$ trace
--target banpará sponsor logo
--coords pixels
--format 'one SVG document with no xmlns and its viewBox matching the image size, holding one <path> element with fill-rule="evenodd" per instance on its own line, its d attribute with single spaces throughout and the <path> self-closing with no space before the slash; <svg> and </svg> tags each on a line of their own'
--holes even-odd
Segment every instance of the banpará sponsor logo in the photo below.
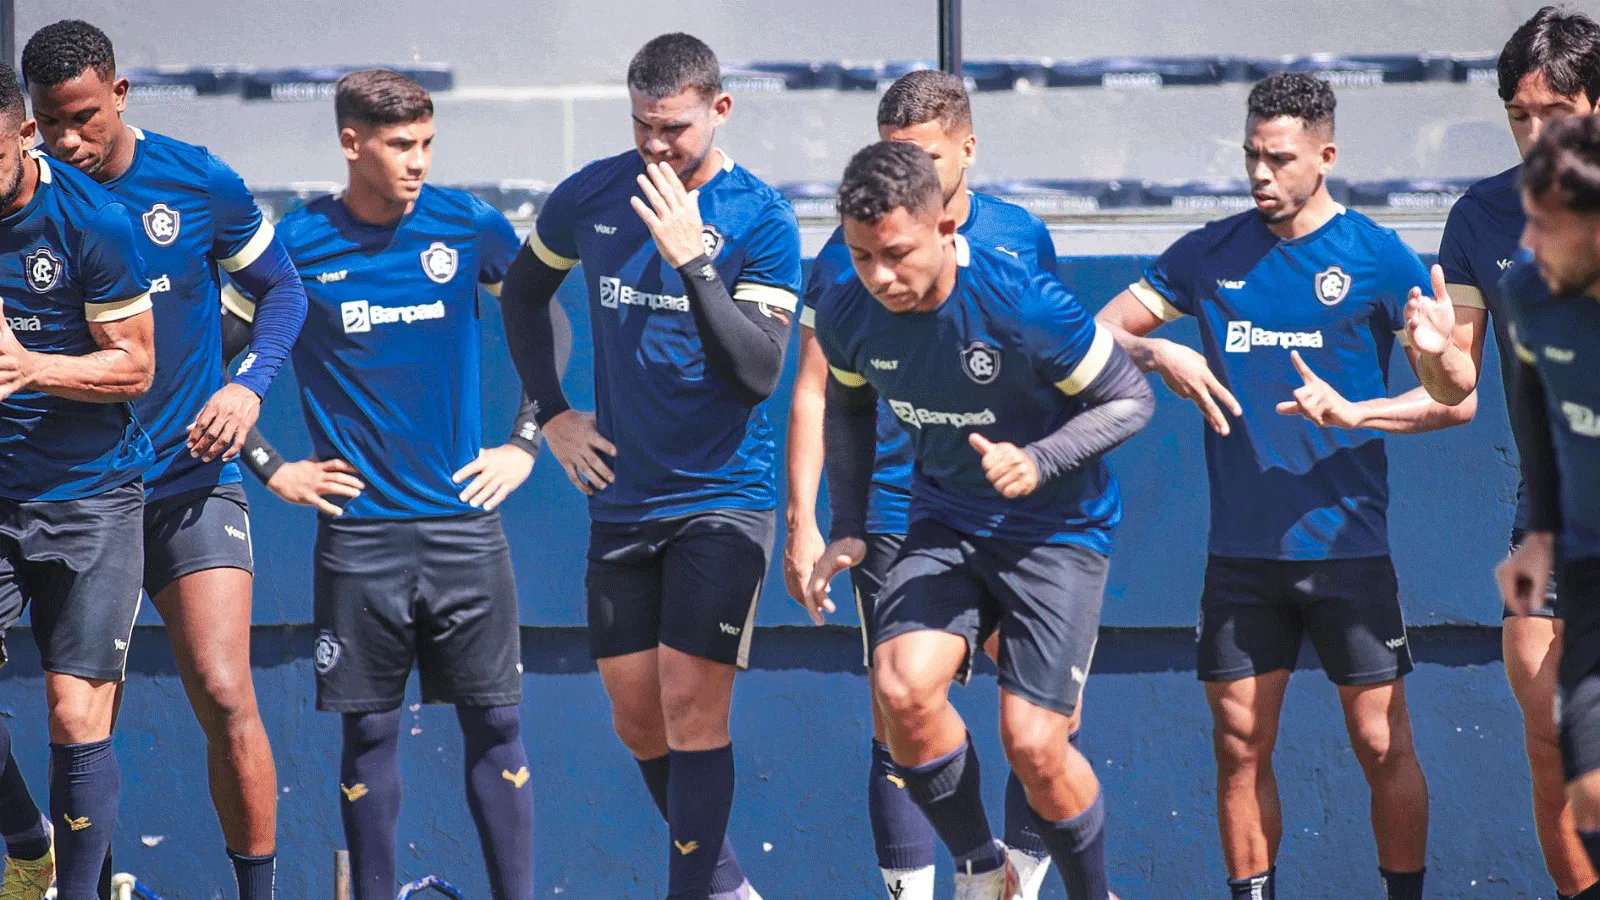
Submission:
<svg viewBox="0 0 1600 900">
<path fill-rule="evenodd" d="M 1275 331 L 1254 327 L 1250 320 L 1229 321 L 1226 333 L 1224 351 L 1231 353 L 1247 353 L 1254 347 L 1307 348 L 1316 349 L 1325 346 L 1321 330 L 1306 332 Z"/>
<path fill-rule="evenodd" d="M 43 324 L 39 316 L 6 316 L 6 323 L 13 332 L 38 332 L 43 330 Z"/>
<path fill-rule="evenodd" d="M 995 414 L 988 408 L 978 412 L 952 412 L 931 410 L 919 407 L 907 401 L 889 400 L 889 405 L 900 420 L 914 427 L 920 428 L 927 425 L 941 425 L 960 428 L 993 425 L 997 420 Z"/>
<path fill-rule="evenodd" d="M 345 333 L 369 332 L 373 326 L 400 322 L 408 324 L 419 321 L 445 319 L 446 312 L 443 300 L 428 304 L 394 307 L 375 306 L 364 300 L 341 303 L 341 316 Z"/>
<path fill-rule="evenodd" d="M 689 298 L 685 295 L 671 295 L 641 291 L 629 285 L 623 284 L 618 277 L 610 276 L 601 276 L 598 280 L 600 305 L 604 308 L 617 309 L 621 306 L 632 306 L 676 312 L 690 312 Z"/>
</svg>

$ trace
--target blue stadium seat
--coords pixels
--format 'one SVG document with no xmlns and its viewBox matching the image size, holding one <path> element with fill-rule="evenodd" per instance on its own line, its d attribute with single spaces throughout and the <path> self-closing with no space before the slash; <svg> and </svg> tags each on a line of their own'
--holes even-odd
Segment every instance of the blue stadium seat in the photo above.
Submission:
<svg viewBox="0 0 1600 900">
<path fill-rule="evenodd" d="M 837 216 L 837 184 L 822 182 L 800 182 L 780 185 L 776 187 L 791 204 L 797 216 L 802 219 L 832 218 Z"/>
<path fill-rule="evenodd" d="M 1279 71 L 1309 72 L 1327 80 L 1337 88 L 1376 86 L 1389 83 L 1412 83 L 1424 81 L 1428 76 L 1428 66 L 1421 55 L 1366 55 L 1315 54 L 1307 56 L 1286 56 L 1273 59 L 1256 59 L 1249 63 L 1249 80 L 1258 80 Z"/>
<path fill-rule="evenodd" d="M 973 188 L 1019 205 L 1042 217 L 1092 213 L 1109 209 L 1135 207 L 1141 204 L 1140 185 L 1130 182 L 1070 179 L 1057 180 L 1001 180 L 974 184 Z"/>
<path fill-rule="evenodd" d="M 1208 213 L 1220 217 L 1255 208 L 1248 183 L 1239 179 L 1211 179 L 1179 183 L 1145 183 L 1142 187 L 1143 206 L 1169 208 L 1180 211 Z M 1326 184 L 1334 201 L 1347 204 L 1351 203 L 1351 184 L 1341 179 L 1330 178 Z"/>
<path fill-rule="evenodd" d="M 130 69 L 123 72 L 131 84 L 130 94 L 135 100 L 154 101 L 190 100 L 197 97 L 231 94 L 237 95 L 240 91 L 245 70 L 228 66 L 201 67 L 166 67 Z"/>
<path fill-rule="evenodd" d="M 378 66 L 350 66 L 346 65 L 260 70 L 246 74 L 242 82 L 242 96 L 248 100 L 294 101 L 331 99 L 338 79 L 349 72 Z M 447 91 L 453 87 L 453 71 L 446 64 L 407 64 L 392 66 L 382 66 L 412 79 L 428 91 Z"/>
<path fill-rule="evenodd" d="M 1457 82 L 1498 84 L 1498 54 L 1488 55 L 1456 55 L 1449 57 L 1449 68 L 1450 80 Z"/>
<path fill-rule="evenodd" d="M 1215 57 L 1176 58 L 1172 57 L 1118 57 L 1110 58 L 1055 62 L 1048 70 L 1047 85 L 1053 87 L 1155 88 L 1165 86 L 1212 85 L 1222 82 L 1224 75 L 1222 59 Z"/>
<path fill-rule="evenodd" d="M 963 62 L 963 75 L 970 91 L 994 91 L 1030 90 L 1047 86 L 1047 62 L 1043 60 L 968 60 Z"/>
<path fill-rule="evenodd" d="M 1353 183 L 1350 187 L 1349 204 L 1353 206 L 1386 207 L 1393 209 L 1448 210 L 1478 178 L 1429 179 L 1411 178 Z"/>
<path fill-rule="evenodd" d="M 843 66 L 834 62 L 755 61 L 723 67 L 724 86 L 729 90 L 779 90 L 838 89 L 843 82 Z M 781 80 L 781 87 L 766 86 L 774 78 Z M 750 85 L 740 83 L 745 79 L 755 79 Z"/>
</svg>

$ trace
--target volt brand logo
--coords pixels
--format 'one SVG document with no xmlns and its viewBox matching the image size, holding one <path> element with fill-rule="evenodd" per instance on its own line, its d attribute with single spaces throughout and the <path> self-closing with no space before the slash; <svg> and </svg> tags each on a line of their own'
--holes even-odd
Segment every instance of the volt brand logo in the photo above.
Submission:
<svg viewBox="0 0 1600 900">
<path fill-rule="evenodd" d="M 151 294 L 163 293 L 171 290 L 171 278 L 167 275 L 162 275 L 152 281 L 150 289 Z"/>
<path fill-rule="evenodd" d="M 996 423 L 996 417 L 991 409 L 985 409 L 980 412 L 948 412 L 923 409 L 905 401 L 889 400 L 891 408 L 902 421 L 919 429 L 926 425 L 941 425 L 960 428 L 990 425 Z"/>
<path fill-rule="evenodd" d="M 326 284 L 345 280 L 348 276 L 348 270 L 338 270 L 314 275 L 315 280 L 322 284 Z"/>
<path fill-rule="evenodd" d="M 1568 420 L 1570 430 L 1577 435 L 1593 438 L 1600 438 L 1600 419 L 1591 408 L 1572 402 L 1563 402 L 1560 408 Z"/>
<path fill-rule="evenodd" d="M 227 535 L 235 539 L 243 542 L 247 541 L 247 537 L 244 531 L 232 525 L 224 525 L 224 530 Z"/>
<path fill-rule="evenodd" d="M 1241 280 L 1230 280 L 1218 279 L 1216 282 L 1218 289 L 1239 290 L 1245 287 L 1247 281 Z"/>
<path fill-rule="evenodd" d="M 1546 345 L 1543 349 L 1543 355 L 1552 362 L 1560 364 L 1571 364 L 1575 358 L 1575 351 Z"/>
<path fill-rule="evenodd" d="M 898 360 L 891 360 L 872 358 L 869 361 L 871 366 L 875 369 L 881 371 L 895 371 L 898 367 Z"/>
<path fill-rule="evenodd" d="M 670 295 L 640 291 L 629 285 L 623 284 L 620 279 L 612 276 L 601 276 L 598 280 L 600 306 L 604 308 L 618 309 L 622 306 L 630 306 L 674 312 L 690 312 L 689 301 L 687 295 Z"/>
<path fill-rule="evenodd" d="M 602 235 L 610 236 L 616 233 L 616 226 L 607 225 L 598 223 L 594 223 L 593 227 L 595 232 Z"/>
<path fill-rule="evenodd" d="M 1503 272 L 1512 266 L 1512 260 L 1508 259 L 1497 260 L 1497 267 Z"/>
<path fill-rule="evenodd" d="M 719 628 L 722 633 L 737 636 L 743 628 L 723 622 L 719 622 Z"/>
<path fill-rule="evenodd" d="M 37 332 L 42 331 L 42 320 L 37 316 L 23 317 L 6 317 L 5 321 L 13 332 Z"/>
<path fill-rule="evenodd" d="M 434 303 L 399 307 L 385 307 L 369 304 L 365 299 L 341 303 L 341 316 L 345 333 L 370 332 L 373 326 L 397 323 L 411 324 L 420 321 L 445 319 L 446 313 L 443 300 Z"/>
<path fill-rule="evenodd" d="M 1389 649 L 1394 650 L 1398 649 L 1406 644 L 1407 640 L 1405 636 L 1386 640 L 1384 645 Z"/>
<path fill-rule="evenodd" d="M 1297 332 L 1274 331 L 1254 327 L 1249 320 L 1229 321 L 1225 337 L 1224 351 L 1231 353 L 1247 353 L 1254 347 L 1305 348 L 1323 348 L 1324 340 L 1321 331 Z"/>
</svg>

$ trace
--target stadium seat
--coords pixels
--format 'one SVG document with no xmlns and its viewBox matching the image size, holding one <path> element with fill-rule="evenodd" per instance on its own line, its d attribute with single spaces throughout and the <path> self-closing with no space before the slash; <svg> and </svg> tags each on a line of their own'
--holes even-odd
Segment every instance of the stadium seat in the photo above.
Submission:
<svg viewBox="0 0 1600 900">
<path fill-rule="evenodd" d="M 1056 62 L 1049 67 L 1046 85 L 1053 87 L 1157 88 L 1167 86 L 1214 85 L 1222 82 L 1224 74 L 1222 59 L 1215 57 L 1176 58 L 1172 57 L 1119 57 Z"/>
<path fill-rule="evenodd" d="M 1478 179 L 1472 178 L 1438 179 L 1418 179 L 1414 178 L 1359 182 L 1350 185 L 1349 204 L 1355 206 L 1386 207 L 1393 209 L 1446 210 Z"/>
<path fill-rule="evenodd" d="M 843 65 L 831 62 L 755 61 L 723 66 L 724 87 L 730 91 L 838 89 L 843 82 Z M 774 78 L 782 82 L 780 87 L 767 86 Z M 753 79 L 748 85 L 745 79 Z"/>
<path fill-rule="evenodd" d="M 242 80 L 242 95 L 246 100 L 297 101 L 332 99 L 335 83 L 346 73 L 376 66 L 352 66 L 346 65 L 260 70 L 248 73 Z M 395 66 L 383 66 L 412 79 L 429 91 L 449 91 L 454 83 L 452 68 L 445 64 L 408 64 Z"/>
<path fill-rule="evenodd" d="M 133 100 L 166 101 L 190 100 L 201 96 L 236 95 L 240 93 L 245 70 L 236 67 L 218 66 L 211 67 L 169 66 L 165 67 L 130 69 L 123 72 L 131 84 L 130 95 Z"/>
<path fill-rule="evenodd" d="M 972 188 L 1016 204 L 1041 217 L 1085 214 L 1111 209 L 1134 207 L 1141 205 L 1140 185 L 1130 182 L 1065 179 L 1061 180 L 1001 180 L 974 184 Z"/>
<path fill-rule="evenodd" d="M 1368 87 L 1391 83 L 1414 83 L 1426 80 L 1428 76 L 1428 67 L 1421 55 L 1365 55 L 1314 54 L 1307 56 L 1285 56 L 1274 59 L 1253 59 L 1249 66 L 1249 79 L 1253 81 L 1281 71 L 1306 72 L 1315 74 L 1329 81 L 1335 88 Z"/>
<path fill-rule="evenodd" d="M 805 219 L 832 218 L 837 216 L 837 184 L 822 182 L 801 182 L 776 186 L 778 190 L 789 200 L 798 218 Z"/>
</svg>

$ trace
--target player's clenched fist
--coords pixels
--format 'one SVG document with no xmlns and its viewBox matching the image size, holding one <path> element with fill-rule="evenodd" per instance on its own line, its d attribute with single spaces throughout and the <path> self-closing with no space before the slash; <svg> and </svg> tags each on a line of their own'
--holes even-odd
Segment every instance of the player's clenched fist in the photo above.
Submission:
<svg viewBox="0 0 1600 900">
<path fill-rule="evenodd" d="M 1028 495 L 1036 489 L 1039 483 L 1039 470 L 1032 457 L 1022 449 L 1011 443 L 995 443 L 974 432 L 969 437 L 969 444 L 983 456 L 981 462 L 988 480 L 1002 496 L 1012 499 Z"/>
<path fill-rule="evenodd" d="M 1498 565 L 1495 572 L 1504 605 L 1517 615 L 1528 615 L 1544 608 L 1550 574 L 1555 561 L 1554 536 L 1552 532 L 1529 532 L 1520 546 L 1507 558 Z"/>
<path fill-rule="evenodd" d="M 598 433 L 593 415 L 572 410 L 566 410 L 550 419 L 541 429 L 548 447 L 574 485 L 584 493 L 591 495 L 614 482 L 614 474 L 601 455 L 615 458 L 617 451 L 614 445 Z"/>
<path fill-rule="evenodd" d="M 645 199 L 631 198 L 631 205 L 648 227 L 663 259 L 674 268 L 681 267 L 705 253 L 703 226 L 698 204 L 698 191 L 686 191 L 678 176 L 670 166 L 660 163 L 647 165 L 645 174 L 637 178 Z"/>
<path fill-rule="evenodd" d="M 823 624 L 823 615 L 837 610 L 829 595 L 831 582 L 838 573 L 860 564 L 865 557 L 866 549 L 865 542 L 860 538 L 850 537 L 836 540 L 829 543 L 816 563 L 808 579 L 802 600 L 816 625 Z"/>
</svg>

